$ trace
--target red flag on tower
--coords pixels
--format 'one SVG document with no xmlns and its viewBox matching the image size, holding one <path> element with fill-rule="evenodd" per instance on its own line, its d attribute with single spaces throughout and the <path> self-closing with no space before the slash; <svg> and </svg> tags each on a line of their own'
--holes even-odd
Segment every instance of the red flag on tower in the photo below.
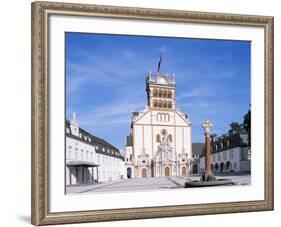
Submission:
<svg viewBox="0 0 281 227">
<path fill-rule="evenodd" d="M 162 56 L 161 55 L 158 65 L 158 74 L 160 72 L 160 68 L 162 60 Z"/>
</svg>

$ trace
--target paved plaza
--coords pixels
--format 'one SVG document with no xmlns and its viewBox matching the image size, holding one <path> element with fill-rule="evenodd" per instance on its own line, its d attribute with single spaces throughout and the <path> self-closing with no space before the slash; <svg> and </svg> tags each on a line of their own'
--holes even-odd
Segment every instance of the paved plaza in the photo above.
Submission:
<svg viewBox="0 0 281 227">
<path fill-rule="evenodd" d="M 84 185 L 66 186 L 66 193 L 91 193 L 96 192 L 129 191 L 138 191 L 158 189 L 158 190 L 184 188 L 185 182 L 193 180 L 199 180 L 201 175 L 191 175 L 186 177 L 180 176 L 167 177 L 149 178 L 138 178 L 117 180 L 104 183 L 100 183 L 89 185 Z M 235 185 L 250 185 L 250 175 L 231 175 L 225 176 L 217 176 L 217 179 L 231 179 Z"/>
</svg>

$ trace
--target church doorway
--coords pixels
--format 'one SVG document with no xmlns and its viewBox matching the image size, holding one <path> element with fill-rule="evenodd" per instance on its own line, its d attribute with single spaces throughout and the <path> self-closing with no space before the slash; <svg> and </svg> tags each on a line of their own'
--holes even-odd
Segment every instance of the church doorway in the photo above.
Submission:
<svg viewBox="0 0 281 227">
<path fill-rule="evenodd" d="M 170 171 L 169 167 L 165 167 L 165 176 L 170 176 Z"/>
<path fill-rule="evenodd" d="M 193 166 L 193 174 L 197 174 L 198 172 L 198 166 L 199 165 L 195 164 Z"/>
<path fill-rule="evenodd" d="M 142 176 L 143 178 L 147 177 L 147 169 L 143 168 L 142 171 Z"/>
<path fill-rule="evenodd" d="M 182 167 L 181 172 L 182 176 L 185 176 L 187 174 L 186 171 L 186 167 Z"/>
<path fill-rule="evenodd" d="M 127 178 L 129 178 L 130 180 L 131 176 L 132 170 L 129 166 L 129 168 L 127 168 Z"/>
</svg>

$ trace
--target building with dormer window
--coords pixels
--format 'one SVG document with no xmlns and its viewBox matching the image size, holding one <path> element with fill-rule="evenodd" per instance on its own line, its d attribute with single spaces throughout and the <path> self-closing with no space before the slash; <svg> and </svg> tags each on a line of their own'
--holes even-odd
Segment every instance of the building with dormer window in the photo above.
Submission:
<svg viewBox="0 0 281 227">
<path fill-rule="evenodd" d="M 124 159 L 120 152 L 118 148 L 115 147 L 103 139 L 92 135 L 83 129 L 79 127 L 78 122 L 74 113 L 71 121 L 66 120 L 66 154 L 66 185 L 91 184 L 104 182 L 121 179 L 124 177 Z"/>
<path fill-rule="evenodd" d="M 215 137 L 211 142 L 211 169 L 214 174 L 221 173 L 235 172 L 244 173 L 251 173 L 251 158 L 249 150 L 249 143 L 248 139 L 249 133 L 242 128 L 240 131 L 228 133 L 223 135 L 219 137 Z M 205 160 L 204 144 L 198 143 L 193 144 L 193 148 L 192 153 L 193 153 L 193 157 L 190 163 L 191 165 L 191 173 L 196 174 L 204 172 Z"/>
<path fill-rule="evenodd" d="M 176 83 L 174 74 L 172 77 L 158 72 L 153 75 L 149 74 L 146 79 L 146 83 L 147 105 L 143 111 L 132 113 L 131 131 L 130 135 L 126 137 L 125 146 L 126 155 L 125 160 L 125 166 L 128 178 L 139 177 L 151 177 L 187 175 L 189 172 L 189 162 L 192 154 L 191 128 L 191 124 L 188 115 L 180 111 L 176 105 Z"/>
</svg>

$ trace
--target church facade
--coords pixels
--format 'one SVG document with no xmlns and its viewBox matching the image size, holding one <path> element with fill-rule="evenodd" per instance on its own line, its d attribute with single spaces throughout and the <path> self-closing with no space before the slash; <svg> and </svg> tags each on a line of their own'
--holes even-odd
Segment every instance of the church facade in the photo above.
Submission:
<svg viewBox="0 0 281 227">
<path fill-rule="evenodd" d="M 176 105 L 176 83 L 174 74 L 172 77 L 159 73 L 153 75 L 149 74 L 146 79 L 146 83 L 147 105 L 142 112 L 132 112 L 131 131 L 130 135 L 126 137 L 125 146 L 126 157 L 125 158 L 125 165 L 127 174 L 127 178 L 142 177 L 181 176 L 186 176 L 189 172 L 189 160 L 192 158 L 191 123 L 187 114 L 181 112 Z"/>
</svg>

